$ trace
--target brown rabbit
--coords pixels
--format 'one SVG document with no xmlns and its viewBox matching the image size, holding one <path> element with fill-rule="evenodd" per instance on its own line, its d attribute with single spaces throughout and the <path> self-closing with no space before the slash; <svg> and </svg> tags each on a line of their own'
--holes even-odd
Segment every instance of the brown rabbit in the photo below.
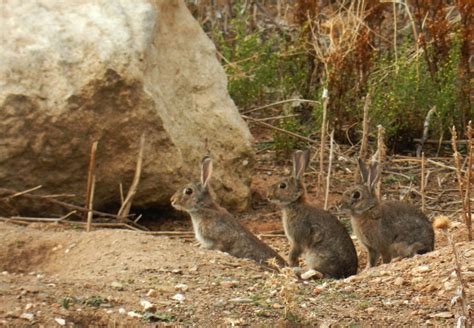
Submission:
<svg viewBox="0 0 474 328">
<path fill-rule="evenodd" d="M 179 190 L 172 196 L 171 201 L 172 206 L 179 210 L 188 212 L 191 217 L 196 238 L 203 248 L 217 250 L 228 253 L 239 258 L 249 258 L 261 264 L 267 265 L 267 261 L 274 258 L 279 266 L 284 266 L 287 264 L 280 255 L 260 240 L 244 227 L 225 209 L 219 206 L 213 199 L 210 193 L 209 181 L 212 174 L 212 160 L 206 155 L 201 162 L 201 181 L 188 184 Z"/>
<path fill-rule="evenodd" d="M 298 150 L 293 154 L 293 172 L 291 177 L 282 180 L 270 188 L 268 194 L 268 200 L 280 206 L 282 210 L 282 217 L 285 233 L 289 241 L 291 248 L 289 256 L 289 265 L 293 267 L 298 266 L 298 259 L 301 254 L 305 255 L 306 264 L 326 277 L 341 278 L 356 274 L 358 265 L 357 257 L 353 242 L 345 228 L 333 214 L 317 208 L 308 203 L 306 199 L 306 191 L 303 179 L 303 175 L 309 160 L 309 153 Z"/>
<path fill-rule="evenodd" d="M 363 182 L 344 193 L 342 203 L 343 210 L 350 211 L 352 227 L 356 236 L 368 252 L 368 259 L 367 268 L 375 266 L 381 254 L 384 263 L 389 263 L 394 257 L 410 257 L 416 254 L 422 254 L 434 250 L 434 231 L 428 218 L 417 208 L 410 204 L 397 201 L 385 201 L 379 203 L 374 193 L 374 189 L 379 177 L 376 163 L 372 163 L 369 171 L 363 161 L 359 158 L 359 167 Z"/>
</svg>

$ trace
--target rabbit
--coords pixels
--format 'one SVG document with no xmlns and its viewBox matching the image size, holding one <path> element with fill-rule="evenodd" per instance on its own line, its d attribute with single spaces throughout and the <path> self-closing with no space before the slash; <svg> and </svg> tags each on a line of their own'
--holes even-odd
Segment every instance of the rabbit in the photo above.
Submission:
<svg viewBox="0 0 474 328">
<path fill-rule="evenodd" d="M 324 210 L 318 208 L 308 203 L 305 185 L 303 179 L 303 175 L 309 161 L 309 152 L 298 150 L 293 154 L 293 171 L 291 177 L 283 179 L 269 188 L 267 197 L 270 202 L 278 205 L 282 210 L 282 218 L 284 230 L 291 247 L 288 262 L 291 267 L 298 267 L 298 258 L 303 254 L 307 265 L 312 269 L 320 273 L 323 277 L 340 279 L 356 274 L 358 266 L 357 254 L 351 238 L 343 225 L 336 216 Z"/>
<path fill-rule="evenodd" d="M 381 254 L 383 263 L 388 263 L 395 258 L 403 258 L 425 253 L 434 250 L 434 231 L 431 223 L 422 211 L 410 204 L 397 201 L 387 201 L 379 202 L 375 194 L 375 186 L 379 178 L 376 161 L 370 164 L 370 171 L 360 158 L 358 161 L 362 182 L 347 191 L 343 194 L 341 205 L 343 210 L 350 213 L 353 230 L 358 239 L 366 249 L 368 254 L 367 269 L 376 265 Z"/>
<path fill-rule="evenodd" d="M 212 161 L 209 156 L 205 156 L 202 160 L 201 165 L 201 181 L 188 184 L 177 191 L 171 198 L 171 203 L 173 207 L 179 210 L 187 212 L 191 217 L 195 237 L 202 247 L 206 249 L 217 250 L 228 253 L 236 257 L 252 259 L 258 263 L 270 267 L 268 260 L 275 259 L 278 267 L 286 266 L 284 259 L 275 251 L 260 240 L 242 225 L 225 209 L 219 206 L 214 200 L 211 195 L 209 181 L 212 174 Z"/>
</svg>

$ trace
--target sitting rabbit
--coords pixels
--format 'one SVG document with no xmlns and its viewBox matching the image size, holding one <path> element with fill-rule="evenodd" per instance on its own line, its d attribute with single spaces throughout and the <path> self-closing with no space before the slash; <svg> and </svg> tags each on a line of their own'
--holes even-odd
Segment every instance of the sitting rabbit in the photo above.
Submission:
<svg viewBox="0 0 474 328">
<path fill-rule="evenodd" d="M 284 179 L 272 186 L 268 192 L 268 199 L 281 207 L 284 230 L 290 244 L 289 265 L 293 267 L 298 266 L 299 255 L 304 254 L 306 263 L 310 268 L 319 272 L 325 277 L 336 278 L 342 278 L 356 274 L 358 265 L 357 256 L 352 240 L 342 223 L 332 214 L 309 204 L 306 199 L 306 191 L 303 179 L 303 175 L 309 160 L 309 152 L 297 150 L 293 156 L 293 172 L 290 178 Z"/>
<path fill-rule="evenodd" d="M 342 203 L 342 208 L 350 213 L 352 226 L 355 234 L 368 253 L 368 259 L 367 268 L 375 266 L 380 255 L 384 263 L 389 263 L 394 257 L 410 257 L 416 254 L 422 254 L 434 250 L 434 233 L 431 222 L 419 209 L 410 204 L 397 201 L 388 201 L 378 202 L 374 192 L 375 186 L 379 178 L 377 167 L 378 163 L 372 163 L 369 171 L 363 161 L 359 159 L 359 168 L 362 178 L 362 182 L 344 193 Z"/>
<path fill-rule="evenodd" d="M 179 190 L 172 196 L 171 201 L 172 206 L 177 209 L 188 212 L 191 218 L 196 238 L 203 248 L 217 250 L 228 253 L 236 257 L 252 259 L 261 264 L 267 264 L 268 260 L 275 259 L 278 266 L 285 266 L 286 263 L 280 255 L 255 236 L 243 226 L 225 209 L 219 206 L 213 199 L 211 195 L 209 183 L 212 173 L 212 162 L 210 157 L 206 156 L 202 159 L 201 168 L 201 181 L 188 184 Z"/>
</svg>

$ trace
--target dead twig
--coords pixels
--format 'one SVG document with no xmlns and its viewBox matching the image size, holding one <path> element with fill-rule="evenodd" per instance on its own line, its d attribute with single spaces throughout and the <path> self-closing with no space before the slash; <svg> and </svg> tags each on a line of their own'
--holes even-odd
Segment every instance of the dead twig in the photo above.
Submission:
<svg viewBox="0 0 474 328">
<path fill-rule="evenodd" d="M 32 222 L 52 222 L 56 223 L 64 220 L 72 215 L 77 213 L 77 211 L 72 211 L 59 218 L 51 218 L 31 217 L 27 217 L 15 216 L 8 218 L 0 218 L 0 220 L 7 222 L 11 220 L 15 221 Z"/>
<path fill-rule="evenodd" d="M 86 231 L 89 232 L 91 231 L 91 227 L 93 215 L 92 208 L 93 210 L 93 203 L 95 187 L 96 178 L 94 173 L 94 175 L 92 175 L 91 189 L 90 192 L 89 201 L 87 205 L 88 209 L 87 216 L 87 220 Z"/>
<path fill-rule="evenodd" d="M 52 198 L 48 195 L 23 194 L 19 197 L 23 197 L 28 199 L 41 200 L 66 208 L 77 211 L 83 213 L 87 213 L 90 209 L 83 207 L 79 206 L 68 203 Z M 117 215 L 112 214 L 95 210 L 92 210 L 92 213 L 98 215 L 105 217 L 113 218 L 117 218 Z M 19 193 L 16 191 L 4 188 L 0 188 L 0 194 L 9 194 L 13 195 Z M 5 198 L 7 199 L 11 196 L 7 196 Z"/>
<path fill-rule="evenodd" d="M 469 121 L 466 132 L 468 140 L 468 154 L 467 169 L 465 174 L 466 194 L 465 201 L 467 214 L 466 219 L 466 223 L 468 231 L 468 240 L 472 242 L 472 216 L 470 194 L 471 196 L 471 179 L 472 175 L 473 155 L 473 138 L 472 123 L 473 122 Z"/>
<path fill-rule="evenodd" d="M 138 156 L 135 173 L 134 178 L 131 185 L 126 197 L 119 210 L 117 216 L 119 221 L 124 221 L 128 216 L 131 208 L 132 202 L 137 190 L 142 170 L 143 156 L 145 141 L 145 135 L 143 134 L 140 140 L 140 146 Z"/>
<path fill-rule="evenodd" d="M 326 132 L 327 110 L 329 99 L 328 90 L 324 88 L 322 97 L 323 101 L 323 114 L 321 127 L 320 148 L 320 153 L 319 151 L 320 157 L 320 168 L 318 178 L 318 194 L 320 189 L 321 191 L 322 189 L 322 181 L 324 173 L 324 163 Z"/>
<path fill-rule="evenodd" d="M 331 132 L 330 137 L 330 144 L 329 159 L 328 170 L 326 180 L 325 193 L 324 210 L 328 210 L 328 203 L 330 186 L 330 182 L 332 166 L 333 157 L 334 149 L 334 128 Z"/>
<path fill-rule="evenodd" d="M 422 211 L 425 212 L 426 205 L 425 184 L 425 155 L 423 151 L 421 154 L 421 177 L 420 188 L 422 207 Z"/>
<path fill-rule="evenodd" d="M 293 98 L 294 99 L 289 99 L 276 102 L 262 106 L 251 109 L 243 112 L 242 115 L 247 115 L 250 113 L 264 109 L 278 105 L 279 105 L 291 102 L 300 102 L 307 103 L 318 104 L 321 102 L 312 100 L 305 99 Z"/>
<path fill-rule="evenodd" d="M 462 268 L 460 262 L 458 251 L 456 247 L 452 236 L 450 232 L 446 229 L 446 233 L 448 241 L 452 248 L 453 253 L 455 262 L 455 270 L 457 279 L 459 284 L 456 296 L 452 300 L 452 304 L 460 303 L 461 305 L 462 316 L 458 318 L 458 323 L 464 321 L 464 325 L 466 328 L 471 327 L 472 322 L 472 318 L 470 314 L 469 305 L 467 298 L 467 286 L 462 276 Z M 462 326 L 458 324 L 458 328 Z"/>
<path fill-rule="evenodd" d="M 261 121 L 256 120 L 248 116 L 242 115 L 243 118 L 251 121 L 255 123 L 270 129 L 281 132 L 302 140 L 315 144 L 317 143 L 317 141 L 301 135 L 297 134 L 293 132 L 289 131 L 283 129 Z"/>
<path fill-rule="evenodd" d="M 24 191 L 13 193 L 15 194 L 2 198 L 5 199 L 10 199 L 21 196 L 26 194 L 37 190 L 43 187 L 41 186 L 43 185 L 38 185 L 38 186 L 28 189 Z"/>
<path fill-rule="evenodd" d="M 422 150 L 423 147 L 425 143 L 428 138 L 429 127 L 431 118 L 432 116 L 436 111 L 436 106 L 433 106 L 428 112 L 426 116 L 424 121 L 422 138 L 421 139 L 417 145 L 416 156 L 420 157 Z"/>
<path fill-rule="evenodd" d="M 95 171 L 96 153 L 98 144 L 98 140 L 92 143 L 90 153 L 90 157 L 88 173 L 86 190 L 85 201 L 85 206 L 90 210 L 86 213 L 84 213 L 85 218 L 87 221 L 86 231 L 89 232 L 90 230 L 90 225 L 92 218 L 92 205 L 95 187 Z"/>
<path fill-rule="evenodd" d="M 472 241 L 472 233 L 469 222 L 470 220 L 470 213 L 468 213 L 467 202 L 464 196 L 465 195 L 464 191 L 465 189 L 464 184 L 464 180 L 462 176 L 461 163 L 461 156 L 457 149 L 457 142 L 456 144 L 457 137 L 457 133 L 454 125 L 451 130 L 452 138 L 452 144 L 453 154 L 456 170 L 456 176 L 458 181 L 458 185 L 460 197 L 462 201 L 462 210 L 465 223 L 468 230 L 468 236 Z"/>
</svg>

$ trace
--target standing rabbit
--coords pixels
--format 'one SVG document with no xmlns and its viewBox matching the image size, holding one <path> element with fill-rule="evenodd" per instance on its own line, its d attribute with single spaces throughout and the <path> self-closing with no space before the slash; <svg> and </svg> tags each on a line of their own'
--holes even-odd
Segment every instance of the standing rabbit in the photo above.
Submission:
<svg viewBox="0 0 474 328">
<path fill-rule="evenodd" d="M 363 161 L 359 159 L 359 168 L 362 179 L 361 183 L 344 193 L 342 203 L 343 210 L 350 211 L 352 226 L 356 236 L 368 252 L 368 259 L 367 268 L 375 266 L 380 255 L 384 263 L 388 263 L 395 257 L 410 257 L 416 254 L 422 254 L 434 250 L 434 233 L 431 222 L 418 208 L 410 204 L 397 201 L 389 201 L 379 202 L 375 194 L 375 186 L 379 178 L 377 167 L 378 163 L 372 163 L 369 171 Z"/>
<path fill-rule="evenodd" d="M 358 265 L 357 257 L 353 242 L 342 223 L 332 214 L 309 204 L 306 199 L 306 191 L 303 179 L 303 175 L 309 160 L 309 152 L 297 150 L 293 156 L 293 169 L 292 176 L 277 183 L 268 190 L 268 199 L 282 208 L 282 219 L 285 233 L 289 241 L 291 248 L 289 255 L 289 265 L 293 267 L 298 266 L 298 259 L 303 253 L 307 265 L 320 273 L 325 277 L 342 278 L 356 274 Z"/>
<path fill-rule="evenodd" d="M 266 264 L 267 260 L 276 259 L 276 263 L 280 266 L 286 266 L 285 261 L 272 249 L 260 240 L 244 227 L 225 209 L 219 206 L 213 199 L 210 193 L 209 181 L 212 174 L 212 160 L 206 155 L 201 162 L 201 181 L 188 184 L 179 190 L 172 196 L 171 201 L 172 206 L 179 210 L 188 212 L 191 218 L 196 238 L 203 248 L 217 250 L 228 253 L 239 258 L 249 258 L 261 264 Z"/>
</svg>

